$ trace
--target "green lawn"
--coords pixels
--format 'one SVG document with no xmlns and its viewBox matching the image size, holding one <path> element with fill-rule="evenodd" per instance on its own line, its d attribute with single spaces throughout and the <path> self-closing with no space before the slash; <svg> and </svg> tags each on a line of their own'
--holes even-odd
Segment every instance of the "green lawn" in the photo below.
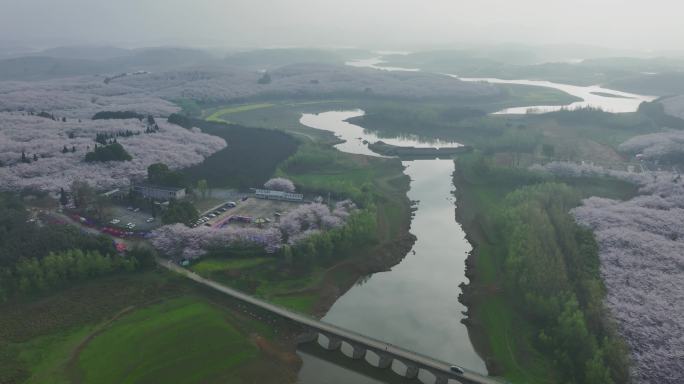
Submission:
<svg viewBox="0 0 684 384">
<path fill-rule="evenodd" d="M 222 306 L 224 295 L 197 286 L 186 279 L 171 273 L 150 271 L 144 273 L 106 277 L 81 284 L 43 296 L 0 305 L 0 383 L 58 384 L 79 383 L 109 383 L 206 382 L 251 383 L 258 376 L 269 382 L 279 375 L 293 375 L 293 367 L 284 365 L 262 353 L 257 354 L 256 347 L 247 339 L 247 335 L 256 334 L 272 341 L 276 333 L 272 325 L 241 316 Z"/>
<path fill-rule="evenodd" d="M 314 293 L 303 294 L 287 296 L 275 297 L 269 300 L 276 304 L 299 312 L 304 313 L 309 313 L 313 308 L 315 304 L 319 297 Z"/>
<path fill-rule="evenodd" d="M 191 267 L 192 270 L 202 275 L 232 287 L 249 293 L 279 305 L 304 313 L 310 313 L 318 298 L 317 288 L 321 283 L 324 277 L 324 269 L 316 268 L 302 277 L 290 276 L 279 273 L 276 259 L 266 257 L 244 258 L 224 258 L 216 257 L 203 260 Z"/>
<path fill-rule="evenodd" d="M 248 339 L 227 322 L 223 311 L 205 302 L 199 301 L 195 298 L 182 298 L 168 301 L 139 310 L 118 320 L 108 329 L 94 338 L 79 355 L 79 367 L 83 374 L 83 381 L 89 383 L 176 383 L 223 382 L 240 363 L 257 356 L 258 351 Z"/>
<path fill-rule="evenodd" d="M 273 258 L 258 257 L 253 258 L 237 258 L 239 259 L 227 258 L 223 259 L 219 258 L 210 258 L 204 259 L 191 267 L 192 270 L 200 274 L 207 274 L 213 272 L 226 271 L 226 270 L 250 268 L 273 261 Z"/>
<path fill-rule="evenodd" d="M 70 382 L 64 372 L 64 368 L 68 362 L 73 350 L 79 345 L 79 343 L 93 331 L 93 327 L 86 326 L 75 330 L 65 331 L 37 338 L 25 343 L 21 347 L 21 351 L 19 357 L 24 363 L 31 367 L 33 374 L 26 382 L 28 384 L 45 384 L 49 383 L 54 384 L 65 384 Z"/>
</svg>

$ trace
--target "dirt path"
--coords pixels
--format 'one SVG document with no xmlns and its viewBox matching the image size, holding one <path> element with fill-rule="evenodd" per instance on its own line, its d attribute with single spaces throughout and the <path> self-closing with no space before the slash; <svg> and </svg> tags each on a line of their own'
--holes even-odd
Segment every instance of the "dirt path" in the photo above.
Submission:
<svg viewBox="0 0 684 384">
<path fill-rule="evenodd" d="M 123 316 L 131 312 L 137 308 L 136 306 L 129 306 L 118 312 L 114 316 L 98 326 L 89 334 L 79 342 L 77 346 L 73 349 L 67 362 L 65 365 L 65 372 L 67 377 L 71 383 L 78 384 L 83 382 L 82 372 L 80 372 L 78 365 L 78 358 L 80 354 L 90 342 L 98 335 L 109 328 L 111 324 Z"/>
</svg>

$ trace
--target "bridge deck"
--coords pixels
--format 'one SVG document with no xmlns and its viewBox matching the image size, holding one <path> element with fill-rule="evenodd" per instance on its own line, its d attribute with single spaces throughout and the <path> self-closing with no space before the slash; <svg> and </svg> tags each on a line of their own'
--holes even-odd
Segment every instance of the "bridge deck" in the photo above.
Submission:
<svg viewBox="0 0 684 384">
<path fill-rule="evenodd" d="M 272 304 L 200 276 L 167 260 L 157 260 L 160 265 L 170 270 L 183 275 L 201 284 L 221 292 L 241 301 L 245 302 L 292 321 L 313 329 L 324 334 L 330 334 L 343 340 L 362 345 L 369 349 L 390 355 L 399 360 L 409 361 L 420 367 L 464 383 L 485 384 L 501 384 L 501 381 L 467 370 L 462 376 L 450 371 L 451 364 L 381 341 L 325 322 L 303 314 L 291 311 L 282 307 Z"/>
</svg>

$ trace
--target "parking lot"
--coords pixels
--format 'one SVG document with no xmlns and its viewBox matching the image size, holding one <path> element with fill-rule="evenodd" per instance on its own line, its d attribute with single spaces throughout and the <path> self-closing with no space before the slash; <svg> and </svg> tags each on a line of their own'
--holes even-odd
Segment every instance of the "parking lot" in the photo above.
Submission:
<svg viewBox="0 0 684 384">
<path fill-rule="evenodd" d="M 247 200 L 241 201 L 242 200 L 235 201 L 236 205 L 234 208 L 223 207 L 227 209 L 214 217 L 210 217 L 211 214 L 216 214 L 217 210 L 206 213 L 204 217 L 209 217 L 209 220 L 201 224 L 209 224 L 209 226 L 218 226 L 225 222 L 231 216 L 238 216 L 244 218 L 249 218 L 253 220 L 258 219 L 267 219 L 261 225 L 266 226 L 277 221 L 277 213 L 284 214 L 303 203 L 271 200 L 258 199 L 250 196 Z M 240 225 L 239 222 L 231 222 L 231 224 Z"/>
<path fill-rule="evenodd" d="M 112 218 L 120 220 L 120 222 L 116 224 L 108 224 L 112 226 L 124 229 L 129 222 L 135 224 L 134 230 L 139 231 L 146 231 L 154 229 L 161 225 L 161 220 L 158 218 L 151 222 L 146 222 L 151 216 L 150 214 L 142 211 L 135 212 L 127 209 L 127 207 L 116 205 L 112 207 Z"/>
</svg>

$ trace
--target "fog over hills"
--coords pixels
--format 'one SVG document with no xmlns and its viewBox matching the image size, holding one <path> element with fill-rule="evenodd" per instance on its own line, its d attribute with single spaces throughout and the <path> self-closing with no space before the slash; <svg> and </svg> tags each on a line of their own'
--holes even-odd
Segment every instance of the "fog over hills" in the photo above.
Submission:
<svg viewBox="0 0 684 384">
<path fill-rule="evenodd" d="M 0 15 L 0 36 L 26 46 L 56 46 L 82 44 L 108 44 L 128 46 L 175 45 L 248 47 L 301 46 L 351 46 L 378 49 L 436 46 L 447 44 L 497 44 L 503 42 L 534 44 L 588 44 L 626 49 L 651 50 L 680 50 L 684 29 L 679 19 L 678 3 L 667 0 L 654 0 L 647 3 L 633 1 L 607 0 L 600 1 L 580 0 L 570 2 L 485 0 L 472 2 L 406 0 L 398 3 L 390 0 L 349 0 L 342 5 L 336 2 L 316 0 L 254 2 L 246 0 L 200 0 L 190 3 L 178 0 L 162 0 L 102 2 L 87 0 L 24 0 L 20 2 L 13 1 Z"/>
</svg>

